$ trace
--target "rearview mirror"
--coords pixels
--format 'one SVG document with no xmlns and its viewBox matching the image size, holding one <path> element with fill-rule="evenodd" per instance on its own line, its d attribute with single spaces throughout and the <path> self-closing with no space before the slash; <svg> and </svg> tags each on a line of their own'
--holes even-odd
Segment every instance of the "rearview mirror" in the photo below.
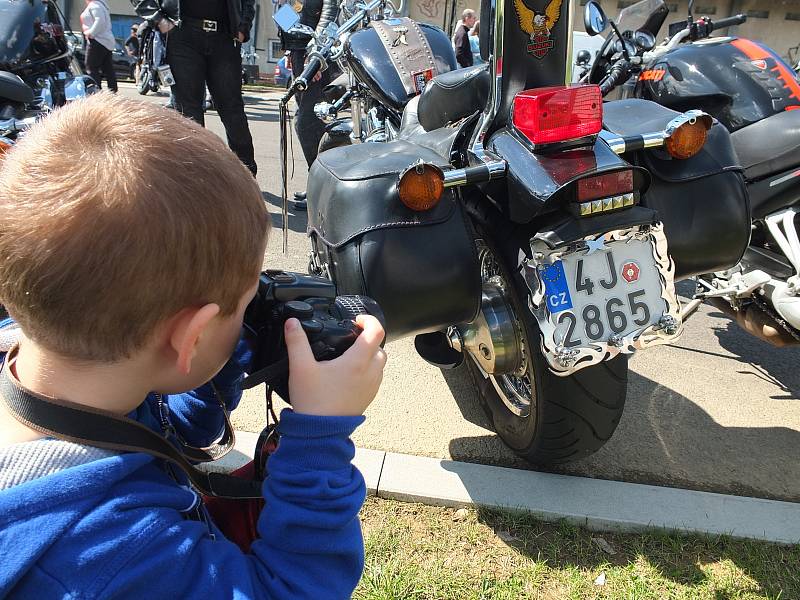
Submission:
<svg viewBox="0 0 800 600">
<path fill-rule="evenodd" d="M 288 31 L 301 20 L 297 13 L 289 4 L 285 4 L 280 10 L 273 14 L 273 19 L 280 30 Z"/>
<path fill-rule="evenodd" d="M 603 10 L 599 4 L 593 0 L 590 0 L 586 5 L 584 15 L 584 23 L 586 32 L 591 36 L 597 35 L 603 32 L 608 27 L 609 21 Z"/>
</svg>

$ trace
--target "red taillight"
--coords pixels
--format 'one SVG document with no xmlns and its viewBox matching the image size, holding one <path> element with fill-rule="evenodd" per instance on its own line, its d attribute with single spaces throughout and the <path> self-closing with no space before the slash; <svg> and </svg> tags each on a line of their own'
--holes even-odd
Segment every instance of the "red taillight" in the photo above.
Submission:
<svg viewBox="0 0 800 600">
<path fill-rule="evenodd" d="M 275 76 L 279 76 L 281 73 L 280 67 L 277 65 L 276 65 L 274 70 L 274 74 Z"/>
<path fill-rule="evenodd" d="M 572 140 L 599 133 L 602 127 L 602 99 L 598 85 L 575 85 L 564 87 L 550 87 L 527 90 L 519 93 L 515 96 L 513 104 L 513 125 L 534 144 L 545 144 Z"/>
<path fill-rule="evenodd" d="M 623 170 L 606 174 L 585 178 L 578 181 L 577 195 L 580 202 L 623 195 L 633 191 L 633 170 Z"/>
</svg>

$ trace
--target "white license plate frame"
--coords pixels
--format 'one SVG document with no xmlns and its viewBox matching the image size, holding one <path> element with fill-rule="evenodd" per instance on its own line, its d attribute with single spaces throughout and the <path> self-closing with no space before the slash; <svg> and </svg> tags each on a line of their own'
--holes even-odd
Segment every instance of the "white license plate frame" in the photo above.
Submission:
<svg viewBox="0 0 800 600">
<path fill-rule="evenodd" d="M 531 241 L 532 259 L 522 261 L 523 274 L 530 290 L 529 306 L 540 326 L 542 351 L 552 372 L 565 376 L 623 353 L 629 354 L 643 348 L 672 341 L 681 334 L 680 307 L 674 286 L 674 263 L 669 256 L 662 223 L 657 223 L 612 231 L 587 237 L 557 248 L 550 248 L 535 238 Z"/>
</svg>

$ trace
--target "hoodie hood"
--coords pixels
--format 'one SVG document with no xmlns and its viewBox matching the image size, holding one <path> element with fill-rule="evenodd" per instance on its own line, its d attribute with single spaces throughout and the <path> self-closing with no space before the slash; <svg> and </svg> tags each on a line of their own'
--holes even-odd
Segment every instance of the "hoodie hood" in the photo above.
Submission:
<svg viewBox="0 0 800 600">
<path fill-rule="evenodd" d="M 69 468 L 13 486 L 0 492 L 0 554 L 3 558 L 3 568 L 0 572 L 0 597 L 4 597 L 14 586 L 52 546 L 68 535 L 75 535 L 76 525 L 90 513 L 95 525 L 83 523 L 82 528 L 102 528 L 104 517 L 111 521 L 114 510 L 124 510 L 147 505 L 175 506 L 184 511 L 197 502 L 197 495 L 171 480 L 150 455 L 131 453 L 111 456 Z M 144 469 L 157 471 L 158 485 L 153 485 L 152 475 L 148 473 L 149 485 L 142 486 L 143 475 L 138 472 Z"/>
</svg>

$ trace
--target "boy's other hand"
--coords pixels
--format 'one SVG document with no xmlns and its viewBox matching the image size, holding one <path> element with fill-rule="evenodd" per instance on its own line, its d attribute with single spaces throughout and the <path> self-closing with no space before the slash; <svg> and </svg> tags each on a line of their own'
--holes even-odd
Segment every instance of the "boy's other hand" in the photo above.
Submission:
<svg viewBox="0 0 800 600">
<path fill-rule="evenodd" d="M 385 334 L 380 322 L 372 316 L 362 315 L 355 322 L 363 329 L 355 343 L 342 356 L 330 361 L 316 361 L 305 333 L 297 319 L 288 319 L 285 326 L 285 336 L 290 366 L 289 381 L 289 392 L 294 412 L 319 416 L 357 416 L 363 414 L 376 395 L 380 385 L 387 356 L 380 346 Z"/>
</svg>

